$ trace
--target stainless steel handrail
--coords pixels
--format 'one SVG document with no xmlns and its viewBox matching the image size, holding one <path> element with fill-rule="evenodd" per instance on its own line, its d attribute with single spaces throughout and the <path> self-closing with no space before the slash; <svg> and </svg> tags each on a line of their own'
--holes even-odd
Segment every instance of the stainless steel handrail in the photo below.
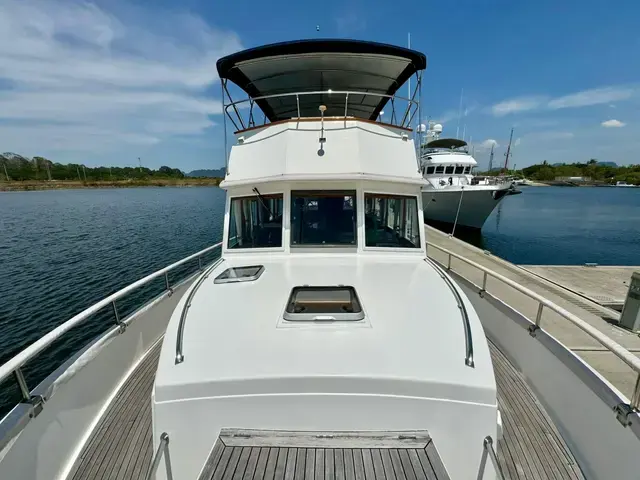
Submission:
<svg viewBox="0 0 640 480">
<path fill-rule="evenodd" d="M 468 314 L 462 298 L 456 287 L 450 279 L 440 267 L 430 258 L 424 259 L 433 266 L 451 290 L 455 298 L 462 317 L 464 330 L 466 351 L 465 356 L 465 366 L 474 367 L 474 361 L 473 342 L 471 329 Z"/>
<path fill-rule="evenodd" d="M 487 456 L 490 457 L 496 473 L 499 480 L 506 480 L 498 462 L 496 454 L 493 445 L 493 440 L 491 436 L 487 436 L 483 441 L 483 452 L 477 478 L 477 480 L 483 480 L 484 473 L 486 468 L 486 464 Z"/>
<path fill-rule="evenodd" d="M 184 306 L 182 310 L 177 332 L 176 343 L 175 365 L 179 364 L 184 361 L 183 348 L 184 329 L 186 322 L 186 318 L 193 299 L 198 289 L 209 276 L 214 269 L 224 260 L 220 259 L 212 265 L 209 268 L 199 279 L 196 284 L 192 287 L 189 293 Z"/>
<path fill-rule="evenodd" d="M 451 271 L 451 259 L 455 258 L 483 272 L 483 281 L 480 292 L 486 292 L 487 278 L 492 277 L 534 300 L 538 302 L 538 308 L 535 323 L 528 329 L 534 337 L 536 330 L 540 329 L 543 311 L 545 307 L 566 319 L 597 341 L 630 367 L 638 376 L 630 403 L 630 407 L 636 412 L 640 407 L 640 359 L 616 342 L 586 322 L 570 312 L 531 290 L 504 276 L 447 249 L 427 241 L 427 246 L 437 249 L 448 255 L 447 269 Z"/>
<path fill-rule="evenodd" d="M 167 282 L 166 274 L 181 265 L 193 260 L 198 259 L 201 268 L 201 257 L 205 254 L 222 246 L 222 241 L 180 260 L 141 279 L 114 293 L 79 313 L 61 325 L 52 330 L 20 352 L 0 367 L 0 382 L 13 374 L 17 379 L 21 377 L 21 367 L 39 353 L 72 328 L 82 323 L 103 308 L 112 304 L 117 325 L 121 325 L 121 330 L 124 326 L 120 320 L 115 302 L 119 299 L 159 277 L 165 276 L 165 282 Z M 20 384 L 22 392 L 27 387 Z M 171 291 L 170 285 L 166 283 L 167 289 Z"/>
<path fill-rule="evenodd" d="M 298 118 L 300 118 L 300 112 L 299 97 L 307 95 L 345 95 L 345 109 L 344 118 L 347 118 L 349 99 L 349 95 L 358 95 L 378 97 L 407 102 L 407 113 L 404 115 L 402 123 L 398 123 L 399 126 L 404 126 L 407 118 L 407 114 L 411 109 L 419 107 L 419 103 L 416 99 L 374 92 L 321 90 L 317 91 L 290 92 L 256 97 L 252 97 L 232 102 L 224 105 L 224 112 L 239 130 L 245 129 L 244 123 L 241 122 L 242 129 L 237 125 L 229 113 L 229 108 L 233 107 L 234 111 L 239 120 L 238 105 L 249 102 L 252 108 L 256 101 L 276 98 L 289 97 L 295 97 L 297 106 Z M 392 114 L 392 119 L 396 116 Z M 393 107 L 395 112 L 395 104 Z M 352 105 L 357 106 L 357 104 Z"/>
<path fill-rule="evenodd" d="M 173 476 L 168 447 L 169 443 L 169 437 L 167 433 L 163 432 L 160 437 L 160 442 L 156 451 L 154 455 L 153 461 L 149 469 L 145 478 L 147 480 L 151 480 L 154 476 L 157 471 L 161 459 L 164 455 L 165 460 L 166 476 L 168 480 L 173 480 Z"/>
</svg>

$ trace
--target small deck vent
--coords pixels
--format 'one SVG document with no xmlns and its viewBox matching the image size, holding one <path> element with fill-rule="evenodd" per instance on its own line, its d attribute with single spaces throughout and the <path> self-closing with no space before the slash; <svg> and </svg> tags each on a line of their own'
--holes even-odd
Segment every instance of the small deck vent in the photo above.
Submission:
<svg viewBox="0 0 640 480">
<path fill-rule="evenodd" d="M 215 284 L 246 282 L 255 281 L 260 277 L 264 270 L 264 266 L 260 265 L 251 266 L 232 267 L 225 270 L 214 279 Z"/>
<path fill-rule="evenodd" d="M 337 285 L 339 286 L 298 286 L 293 288 L 284 313 L 284 319 L 288 321 L 358 321 L 364 319 L 364 313 L 355 289 L 350 286 Z"/>
</svg>

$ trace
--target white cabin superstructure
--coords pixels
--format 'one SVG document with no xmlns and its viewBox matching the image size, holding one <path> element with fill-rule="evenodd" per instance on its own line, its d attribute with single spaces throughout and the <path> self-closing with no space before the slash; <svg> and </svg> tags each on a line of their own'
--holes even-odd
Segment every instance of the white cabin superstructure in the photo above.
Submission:
<svg viewBox="0 0 640 480">
<path fill-rule="evenodd" d="M 394 94 L 414 74 L 418 93 L 427 58 L 419 52 L 380 44 L 347 40 L 313 40 L 270 45 L 233 54 L 217 62 L 224 93 L 230 94 L 229 81 L 248 94 L 247 109 L 230 100 L 223 105 L 236 127 L 222 187 L 227 191 L 222 242 L 154 273 L 85 310 L 0 366 L 0 382 L 14 377 L 22 399 L 0 422 L 0 479 L 58 479 L 371 480 L 583 478 L 634 478 L 640 467 L 640 379 L 630 400 L 540 326 L 544 308 L 579 326 L 581 321 L 556 305 L 492 271 L 480 270 L 482 287 L 451 272 L 451 251 L 447 267 L 428 258 L 423 215 L 424 181 L 415 148 L 420 103 Z M 31 390 L 21 369 L 45 348 L 104 307 L 113 308 L 115 324 L 74 355 Z M 534 322 L 487 292 L 489 277 L 541 303 Z M 166 291 L 122 319 L 116 303 L 134 290 L 158 278 L 166 280 Z M 640 360 L 595 329 L 581 326 L 585 331 L 640 375 Z M 180 283 L 170 283 L 169 271 L 197 259 L 198 271 Z M 221 256 L 205 266 L 201 258 L 219 249 Z M 254 104 L 265 114 L 259 126 Z"/>
</svg>

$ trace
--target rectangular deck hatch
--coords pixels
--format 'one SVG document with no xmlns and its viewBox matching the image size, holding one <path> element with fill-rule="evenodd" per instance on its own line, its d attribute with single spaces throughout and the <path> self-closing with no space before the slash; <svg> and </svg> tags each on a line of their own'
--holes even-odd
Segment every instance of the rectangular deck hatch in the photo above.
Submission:
<svg viewBox="0 0 640 480">
<path fill-rule="evenodd" d="M 253 266 L 232 267 L 225 270 L 214 279 L 215 284 L 243 282 L 255 281 L 260 277 L 264 270 L 264 266 L 260 265 L 255 265 Z"/>
<path fill-rule="evenodd" d="M 284 313 L 284 319 L 290 321 L 358 321 L 364 319 L 364 313 L 354 287 L 340 285 L 338 286 L 298 286 L 293 288 Z"/>
</svg>

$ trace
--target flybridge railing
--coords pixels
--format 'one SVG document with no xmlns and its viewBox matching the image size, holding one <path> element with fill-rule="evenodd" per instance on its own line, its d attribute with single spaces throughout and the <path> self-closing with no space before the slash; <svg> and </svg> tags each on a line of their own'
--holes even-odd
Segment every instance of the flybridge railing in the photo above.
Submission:
<svg viewBox="0 0 640 480">
<path fill-rule="evenodd" d="M 419 110 L 419 101 L 415 100 L 415 95 L 411 98 L 372 92 L 352 91 L 337 91 L 329 90 L 292 92 L 256 97 L 252 97 L 229 103 L 224 105 L 224 112 L 233 124 L 236 130 L 239 131 L 269 124 L 268 120 L 264 112 L 260 123 L 259 115 L 254 109 L 258 101 L 278 98 L 295 97 L 297 106 L 291 111 L 291 119 L 302 118 L 300 104 L 301 97 L 313 95 L 322 95 L 334 98 L 344 96 L 344 109 L 340 101 L 340 115 L 331 115 L 330 118 L 341 118 L 358 117 L 353 115 L 366 97 L 373 97 L 381 99 L 388 99 L 388 103 L 378 117 L 378 121 L 403 128 L 409 128 Z M 357 102 L 353 100 L 356 95 L 359 99 Z M 241 112 L 246 111 L 244 119 Z M 331 105 L 336 106 L 335 99 Z M 321 116 L 319 110 L 317 116 Z M 350 95 L 352 104 L 349 102 Z"/>
<path fill-rule="evenodd" d="M 197 259 L 200 272 L 204 270 L 202 259 L 204 255 L 222 246 L 222 241 L 180 260 L 137 281 L 107 297 L 86 309 L 51 331 L 20 352 L 0 367 L 0 384 L 9 377 L 13 376 L 19 388 L 24 403 L 33 405 L 30 417 L 34 417 L 40 413 L 46 400 L 37 396 L 33 396 L 21 368 L 48 347 L 68 331 L 86 321 L 105 307 L 112 306 L 115 323 L 123 334 L 126 330 L 126 325 L 120 315 L 116 301 L 158 278 L 164 277 L 165 283 L 165 293 L 172 294 L 173 290 L 169 280 L 169 273 L 184 264 Z M 0 449 L 6 439 L 0 438 Z"/>
<path fill-rule="evenodd" d="M 478 286 L 480 293 L 487 292 L 487 277 L 493 278 L 534 300 L 538 302 L 538 307 L 535 322 L 529 326 L 529 334 L 534 337 L 541 328 L 543 313 L 545 308 L 554 312 L 567 320 L 594 339 L 630 367 L 636 376 L 635 386 L 629 404 L 618 404 L 614 409 L 620 423 L 626 426 L 630 424 L 629 416 L 640 410 L 640 359 L 616 342 L 597 329 L 575 315 L 533 291 L 506 277 L 447 249 L 427 241 L 427 246 L 438 250 L 447 255 L 446 269 L 451 271 L 451 262 L 454 258 L 482 272 L 483 276 L 482 286 Z"/>
</svg>

